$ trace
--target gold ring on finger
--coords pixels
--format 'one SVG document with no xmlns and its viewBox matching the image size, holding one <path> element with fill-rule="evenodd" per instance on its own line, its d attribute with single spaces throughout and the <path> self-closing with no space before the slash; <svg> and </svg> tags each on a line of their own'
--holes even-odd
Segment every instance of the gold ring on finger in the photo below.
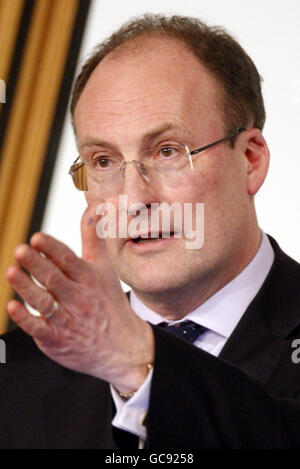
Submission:
<svg viewBox="0 0 300 469">
<path fill-rule="evenodd" d="M 46 314 L 42 314 L 43 317 L 49 319 L 53 317 L 59 308 L 59 303 L 55 300 L 53 300 L 53 306 L 51 310 L 47 313 Z"/>
</svg>

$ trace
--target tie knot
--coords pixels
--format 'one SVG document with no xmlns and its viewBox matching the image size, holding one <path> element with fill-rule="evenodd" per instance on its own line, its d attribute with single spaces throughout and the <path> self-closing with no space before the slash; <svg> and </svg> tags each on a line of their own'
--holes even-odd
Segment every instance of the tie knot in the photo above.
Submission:
<svg viewBox="0 0 300 469">
<path fill-rule="evenodd" d="M 190 320 L 186 320 L 179 323 L 167 325 L 169 323 L 163 322 L 157 325 L 164 328 L 169 332 L 193 344 L 201 334 L 206 331 L 206 328 Z"/>
</svg>

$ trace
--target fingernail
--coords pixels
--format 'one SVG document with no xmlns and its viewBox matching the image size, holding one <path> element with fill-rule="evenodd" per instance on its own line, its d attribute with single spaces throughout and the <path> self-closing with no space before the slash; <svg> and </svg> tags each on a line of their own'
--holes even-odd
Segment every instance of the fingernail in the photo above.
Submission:
<svg viewBox="0 0 300 469">
<path fill-rule="evenodd" d="M 21 244 L 15 249 L 14 254 L 16 258 L 23 258 L 27 256 L 29 252 L 29 246 L 25 244 Z"/>
<path fill-rule="evenodd" d="M 33 234 L 30 240 L 30 243 L 34 245 L 35 244 L 39 244 L 39 245 L 43 244 L 44 237 L 43 239 L 42 233 L 38 232 L 37 232 Z"/>
</svg>

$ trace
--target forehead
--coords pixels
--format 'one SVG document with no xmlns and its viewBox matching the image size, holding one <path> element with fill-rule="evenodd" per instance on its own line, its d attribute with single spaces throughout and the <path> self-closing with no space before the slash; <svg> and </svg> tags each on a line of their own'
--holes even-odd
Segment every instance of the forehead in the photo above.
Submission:
<svg viewBox="0 0 300 469">
<path fill-rule="evenodd" d="M 134 124 L 142 123 L 146 125 L 148 121 L 173 120 L 178 121 L 183 120 L 187 126 L 189 120 L 202 119 L 210 115 L 220 115 L 221 88 L 215 79 L 195 55 L 178 39 L 166 37 L 149 37 L 131 44 L 126 44 L 105 57 L 96 68 L 89 79 L 79 99 L 74 113 L 76 130 L 89 126 L 92 133 L 100 126 L 113 126 L 117 124 L 119 128 L 129 125 L 129 120 Z"/>
</svg>

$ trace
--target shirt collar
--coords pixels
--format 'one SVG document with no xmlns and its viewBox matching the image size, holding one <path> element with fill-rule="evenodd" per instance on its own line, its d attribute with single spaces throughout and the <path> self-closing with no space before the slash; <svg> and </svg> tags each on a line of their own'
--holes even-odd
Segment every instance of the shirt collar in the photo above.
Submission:
<svg viewBox="0 0 300 469">
<path fill-rule="evenodd" d="M 213 295 L 209 299 L 185 316 L 184 320 L 189 319 L 227 338 L 231 335 L 237 324 L 248 307 L 260 289 L 270 270 L 274 260 L 274 252 L 270 242 L 265 233 L 262 233 L 262 238 L 260 246 L 255 256 L 245 269 L 232 280 Z M 160 315 L 146 306 L 138 299 L 133 290 L 130 290 L 130 304 L 135 313 L 144 320 L 156 325 L 162 321 L 167 322 L 165 318 Z"/>
</svg>

